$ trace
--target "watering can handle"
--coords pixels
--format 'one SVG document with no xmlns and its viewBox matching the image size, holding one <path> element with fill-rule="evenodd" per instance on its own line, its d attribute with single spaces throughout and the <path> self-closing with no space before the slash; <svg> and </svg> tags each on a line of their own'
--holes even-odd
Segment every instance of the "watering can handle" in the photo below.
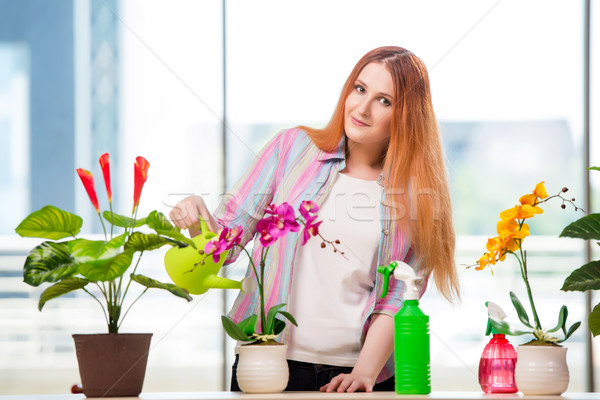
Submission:
<svg viewBox="0 0 600 400">
<path fill-rule="evenodd" d="M 206 233 L 211 231 L 210 230 L 206 221 L 201 215 L 198 215 L 200 225 L 200 229 L 202 233 Z"/>
</svg>

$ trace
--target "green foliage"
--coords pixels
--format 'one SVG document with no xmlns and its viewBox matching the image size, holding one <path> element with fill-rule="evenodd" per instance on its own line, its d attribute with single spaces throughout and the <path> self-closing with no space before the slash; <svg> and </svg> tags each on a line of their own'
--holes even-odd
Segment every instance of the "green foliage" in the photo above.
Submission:
<svg viewBox="0 0 600 400">
<path fill-rule="evenodd" d="M 38 309 L 41 311 L 46 302 L 50 300 L 61 296 L 76 290 L 84 288 L 90 281 L 85 279 L 77 278 L 66 278 L 56 283 L 49 287 L 41 294 L 38 305 Z"/>
<path fill-rule="evenodd" d="M 146 218 L 139 219 L 135 219 L 120 215 L 107 210 L 102 213 L 102 215 L 108 222 L 114 226 L 124 228 L 135 228 L 140 227 L 146 224 Z"/>
<path fill-rule="evenodd" d="M 517 313 L 519 319 L 528 329 L 526 330 L 518 329 L 503 320 L 490 316 L 490 322 L 494 329 L 498 332 L 506 335 L 517 336 L 528 334 L 532 334 L 536 341 L 543 343 L 561 343 L 567 340 L 579 327 L 581 323 L 579 322 L 574 323 L 567 331 L 566 327 L 568 314 L 567 306 L 563 305 L 559 312 L 557 324 L 553 329 L 545 330 L 537 323 L 532 327 L 528 314 L 514 292 L 510 291 L 510 297 L 513 305 Z M 560 329 L 563 333 L 563 338 L 561 339 L 549 334 L 557 331 Z"/>
<path fill-rule="evenodd" d="M 25 263 L 23 274 L 25 283 L 34 286 L 38 286 L 42 283 L 49 282 L 56 282 L 64 278 L 68 278 L 77 273 L 77 265 L 69 251 L 68 242 L 43 242 L 30 251 Z"/>
<path fill-rule="evenodd" d="M 573 271 L 565 280 L 561 290 L 566 291 L 579 291 L 584 292 L 588 290 L 596 290 L 600 289 L 600 259 L 586 264 Z M 578 238 L 586 240 L 600 240 L 600 213 L 594 213 L 583 217 L 567 226 L 559 236 L 564 237 Z M 600 302 L 593 309 L 588 318 L 588 323 L 591 333 L 595 336 L 600 335 Z M 600 170 L 600 167 L 589 167 L 590 170 Z"/>
<path fill-rule="evenodd" d="M 15 230 L 21 237 L 35 237 L 54 240 L 58 240 L 78 234 L 83 223 L 82 218 L 78 216 L 62 210 L 54 206 L 48 205 L 39 210 L 32 213 L 22 221 Z"/>
<path fill-rule="evenodd" d="M 32 213 L 23 220 L 15 230 L 21 237 L 37 237 L 54 240 L 59 240 L 71 236 L 72 240 L 61 242 L 46 241 L 33 248 L 27 256 L 23 269 L 24 282 L 34 287 L 44 283 L 54 283 L 42 292 L 38 306 L 40 311 L 48 301 L 77 290 L 82 289 L 95 298 L 104 310 L 107 323 L 111 332 L 117 332 L 125 312 L 121 317 L 121 309 L 130 284 L 123 285 L 126 273 L 132 266 L 136 252 L 140 254 L 129 279 L 145 287 L 165 290 L 178 297 L 191 301 L 192 299 L 187 290 L 170 283 L 163 283 L 135 273 L 140 259 L 143 252 L 157 249 L 165 245 L 183 247 L 188 246 L 191 242 L 161 214 L 155 211 L 145 218 L 137 220 L 107 211 L 103 213 L 105 219 L 115 227 L 126 228 L 123 233 L 106 240 L 91 240 L 75 237 L 80 231 L 83 222 L 80 217 L 53 206 L 46 206 Z M 157 232 L 149 234 L 133 232 L 133 228 L 145 225 Z M 100 299 L 85 288 L 89 284 L 96 285 L 103 295 Z"/>
<path fill-rule="evenodd" d="M 237 324 L 227 316 L 222 316 L 222 324 L 226 332 L 232 339 L 240 341 L 254 341 L 258 339 L 263 340 L 260 336 L 276 336 L 282 332 L 286 325 L 284 320 L 276 318 L 280 315 L 288 320 L 297 327 L 297 322 L 289 312 L 282 310 L 286 304 L 280 304 L 270 308 L 267 313 L 266 319 L 261 332 L 256 329 L 257 315 L 255 314 Z"/>
</svg>

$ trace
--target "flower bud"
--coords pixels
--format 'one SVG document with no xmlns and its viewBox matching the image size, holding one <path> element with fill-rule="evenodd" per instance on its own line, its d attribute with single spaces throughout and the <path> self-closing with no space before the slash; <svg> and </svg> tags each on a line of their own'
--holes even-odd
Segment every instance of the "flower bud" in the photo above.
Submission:
<svg viewBox="0 0 600 400">
<path fill-rule="evenodd" d="M 564 193 L 568 191 L 568 188 L 567 187 L 563 187 L 562 190 L 563 194 Z"/>
<path fill-rule="evenodd" d="M 324 242 L 321 243 L 321 248 L 325 248 L 326 247 L 326 243 Z"/>
<path fill-rule="evenodd" d="M 564 209 L 566 208 L 566 205 L 565 204 L 561 204 L 561 208 Z"/>
</svg>

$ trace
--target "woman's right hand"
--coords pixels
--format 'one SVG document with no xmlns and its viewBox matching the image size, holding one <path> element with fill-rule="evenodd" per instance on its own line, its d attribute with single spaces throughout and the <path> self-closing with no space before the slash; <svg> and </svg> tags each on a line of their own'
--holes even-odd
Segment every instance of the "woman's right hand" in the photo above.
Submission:
<svg viewBox="0 0 600 400">
<path fill-rule="evenodd" d="M 215 232 L 219 229 L 219 225 L 207 208 L 201 196 L 190 196 L 185 198 L 175 205 L 168 215 L 175 226 L 181 229 L 189 229 L 190 235 L 193 237 L 201 233 L 200 222 L 199 216 L 201 216 L 206 222 L 210 231 Z"/>
</svg>

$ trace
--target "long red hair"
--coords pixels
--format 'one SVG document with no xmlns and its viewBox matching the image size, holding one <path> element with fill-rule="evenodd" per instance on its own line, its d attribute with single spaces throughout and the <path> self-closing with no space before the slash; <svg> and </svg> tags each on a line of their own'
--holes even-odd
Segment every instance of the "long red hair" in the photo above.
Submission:
<svg viewBox="0 0 600 400">
<path fill-rule="evenodd" d="M 385 180 L 386 205 L 393 208 L 393 227 L 398 230 L 402 229 L 408 234 L 415 250 L 422 263 L 426 274 L 432 273 L 435 284 L 442 295 L 450 301 L 459 297 L 459 285 L 454 258 L 455 236 L 452 219 L 452 209 L 440 136 L 432 104 L 428 74 L 423 62 L 411 52 L 399 47 L 388 46 L 375 49 L 363 56 L 356 65 L 345 83 L 336 108 L 327 126 L 322 129 L 302 127 L 321 150 L 330 151 L 337 147 L 344 133 L 344 121 L 345 101 L 352 90 L 360 73 L 366 65 L 375 62 L 384 65 L 393 77 L 394 89 L 393 114 L 391 120 L 389 145 L 385 154 L 383 168 Z"/>
</svg>

